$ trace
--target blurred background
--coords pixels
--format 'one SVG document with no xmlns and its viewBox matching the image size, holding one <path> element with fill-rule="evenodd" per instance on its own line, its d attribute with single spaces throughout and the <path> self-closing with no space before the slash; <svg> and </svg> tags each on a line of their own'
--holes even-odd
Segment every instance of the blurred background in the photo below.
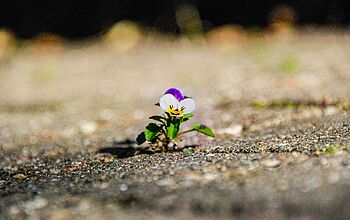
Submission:
<svg viewBox="0 0 350 220">
<path fill-rule="evenodd" d="M 99 145 L 113 141 L 135 137 L 147 121 L 147 115 L 158 113 L 153 104 L 168 87 L 177 86 L 196 99 L 199 113 L 195 117 L 217 130 L 235 124 L 250 126 L 258 121 L 281 116 L 253 115 L 249 112 L 241 112 L 234 108 L 221 109 L 220 107 L 233 102 L 244 102 L 244 107 L 256 101 L 288 99 L 317 102 L 342 100 L 349 96 L 350 48 L 349 41 L 350 7 L 346 0 L 302 0 L 289 1 L 221 0 L 215 1 L 165 0 L 161 1 L 107 0 L 74 1 L 32 0 L 0 0 L 0 119 L 2 148 L 6 150 L 19 145 L 38 145 L 49 142 L 61 143 L 66 140 L 72 143 L 65 146 Z M 221 121 L 214 116 L 219 113 L 223 116 Z"/>
<path fill-rule="evenodd" d="M 1 0 L 0 5 L 0 26 L 13 32 L 21 38 L 31 38 L 44 33 L 52 33 L 68 39 L 80 39 L 101 34 L 108 31 L 114 24 L 122 20 L 128 20 L 136 23 L 148 30 L 175 33 L 182 33 L 186 31 L 208 31 L 216 27 L 227 24 L 234 24 L 249 28 L 266 28 L 279 21 L 297 25 L 307 25 L 311 24 L 344 27 L 348 27 L 350 20 L 350 7 L 347 0 L 267 0 L 263 1 L 245 0 L 224 0 L 212 1 L 204 0 L 200 1 L 194 0 L 164 0 L 155 2 L 151 0 L 138 1 L 132 0 L 120 0 L 116 1 L 108 0 L 73 1 L 63 0 L 58 2 L 53 0 L 29 0 L 25 1 L 13 0 Z"/>
</svg>

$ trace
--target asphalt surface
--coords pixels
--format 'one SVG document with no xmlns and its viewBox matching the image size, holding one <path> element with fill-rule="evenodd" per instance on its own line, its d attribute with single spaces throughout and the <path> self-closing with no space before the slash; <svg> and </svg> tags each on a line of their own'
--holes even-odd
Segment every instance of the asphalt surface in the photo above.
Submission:
<svg viewBox="0 0 350 220">
<path fill-rule="evenodd" d="M 348 219 L 350 215 L 350 91 L 349 36 L 345 34 L 324 32 L 315 34 L 297 34 L 287 39 L 250 39 L 242 45 L 232 47 L 193 45 L 186 42 L 154 42 L 149 40 L 127 52 L 116 51 L 98 43 L 74 46 L 56 46 L 49 53 L 33 47 L 23 48 L 1 64 L 0 101 L 0 219 L 94 219 L 101 218 L 124 219 L 243 219 Z M 169 153 L 156 153 L 144 146 L 138 149 L 133 140 L 147 123 L 147 117 L 160 112 L 154 105 L 166 87 L 179 86 L 198 103 L 192 123 L 199 121 L 212 127 L 217 137 L 213 139 L 196 134 L 187 134 L 179 144 L 183 149 Z"/>
</svg>

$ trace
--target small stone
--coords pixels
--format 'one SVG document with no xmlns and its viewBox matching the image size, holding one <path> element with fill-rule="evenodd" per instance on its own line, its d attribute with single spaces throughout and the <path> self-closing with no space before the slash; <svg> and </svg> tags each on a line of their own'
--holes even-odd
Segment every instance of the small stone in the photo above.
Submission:
<svg viewBox="0 0 350 220">
<path fill-rule="evenodd" d="M 123 192 L 128 190 L 128 186 L 125 184 L 120 184 L 119 186 L 119 190 Z"/>
<path fill-rule="evenodd" d="M 59 174 L 60 172 L 60 170 L 58 169 L 50 169 L 50 173 L 55 174 Z"/>
<path fill-rule="evenodd" d="M 26 175 L 19 173 L 15 175 L 14 174 L 14 178 L 18 180 L 21 180 L 27 177 Z"/>
<path fill-rule="evenodd" d="M 299 152 L 294 151 L 293 150 L 292 155 L 294 158 L 300 157 L 300 153 Z"/>
<path fill-rule="evenodd" d="M 262 161 L 262 165 L 269 168 L 273 168 L 278 167 L 281 163 L 282 162 L 276 159 L 269 159 L 271 160 L 266 160 Z"/>
<path fill-rule="evenodd" d="M 212 151 L 207 151 L 209 152 L 220 153 L 224 153 L 225 151 L 225 147 L 221 146 L 217 145 L 219 146 L 215 146 Z"/>
<path fill-rule="evenodd" d="M 315 156 L 320 156 L 321 152 L 318 150 L 317 149 L 314 153 Z"/>
</svg>

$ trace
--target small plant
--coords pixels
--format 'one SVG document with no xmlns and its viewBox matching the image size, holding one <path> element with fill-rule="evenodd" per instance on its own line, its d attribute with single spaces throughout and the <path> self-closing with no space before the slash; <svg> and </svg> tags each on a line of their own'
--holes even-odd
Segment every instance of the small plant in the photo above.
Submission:
<svg viewBox="0 0 350 220">
<path fill-rule="evenodd" d="M 164 112 L 162 116 L 158 115 L 152 116 L 148 119 L 154 120 L 156 123 L 150 123 L 146 126 L 145 131 L 139 134 L 136 139 L 138 146 L 146 142 L 146 141 L 153 146 L 158 148 L 159 150 L 166 151 L 173 150 L 176 146 L 175 142 L 179 136 L 191 132 L 199 132 L 208 136 L 213 137 L 215 136 L 212 130 L 208 127 L 202 124 L 198 123 L 194 124 L 190 130 L 180 131 L 180 128 L 183 123 L 189 120 L 193 116 L 193 112 L 195 109 L 195 104 L 194 100 L 190 98 L 185 96 L 181 90 L 177 88 L 169 88 L 160 99 L 160 101 L 156 105 L 160 107 Z"/>
</svg>

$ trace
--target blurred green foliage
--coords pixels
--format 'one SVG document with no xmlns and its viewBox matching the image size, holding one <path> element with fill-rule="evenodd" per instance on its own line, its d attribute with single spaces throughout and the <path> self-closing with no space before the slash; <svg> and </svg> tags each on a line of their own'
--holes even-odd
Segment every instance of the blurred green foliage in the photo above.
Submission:
<svg viewBox="0 0 350 220">
<path fill-rule="evenodd" d="M 203 30 L 202 23 L 198 10 L 193 6 L 186 4 L 182 4 L 184 5 L 179 6 L 176 11 L 176 21 L 180 29 L 181 34 L 182 34 L 186 37 L 191 40 L 195 40 L 202 37 L 203 35 Z"/>
<path fill-rule="evenodd" d="M 299 61 L 297 57 L 295 56 L 286 56 L 281 62 L 279 68 L 282 73 L 290 74 L 294 73 L 298 70 L 299 66 Z"/>
</svg>

